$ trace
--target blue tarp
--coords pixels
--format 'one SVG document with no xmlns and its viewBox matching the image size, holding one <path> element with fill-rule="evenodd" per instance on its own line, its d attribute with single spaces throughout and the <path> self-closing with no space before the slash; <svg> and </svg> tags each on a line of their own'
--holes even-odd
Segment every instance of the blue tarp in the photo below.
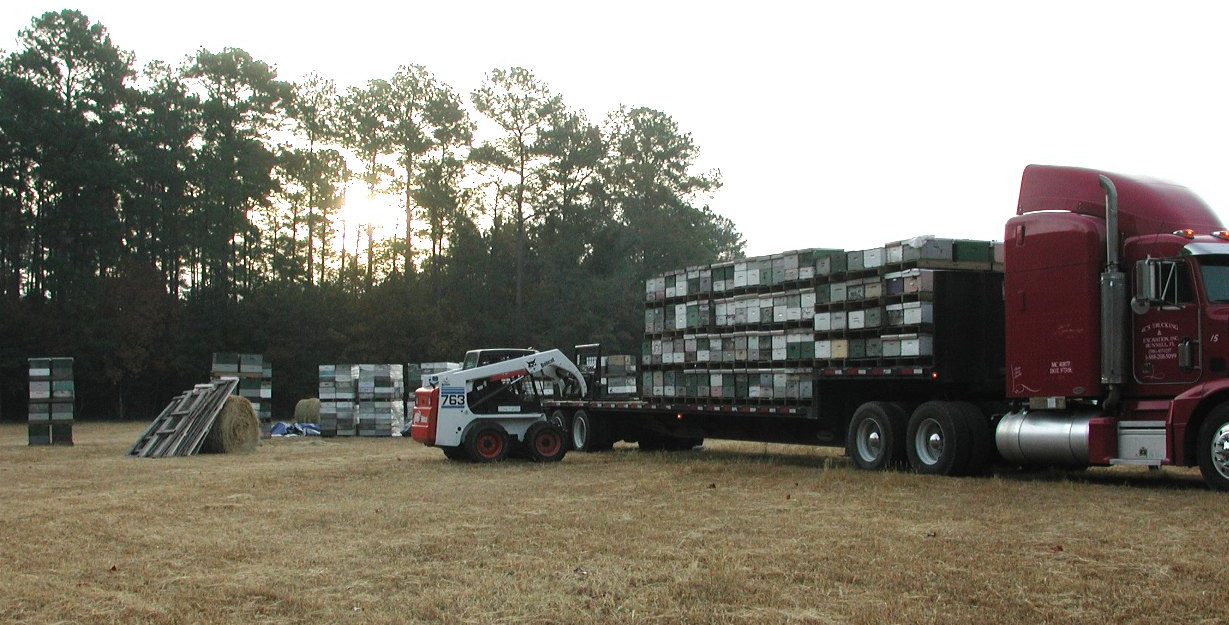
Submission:
<svg viewBox="0 0 1229 625">
<path fill-rule="evenodd" d="M 270 431 L 272 436 L 318 436 L 321 434 L 318 424 L 308 423 L 300 424 L 296 423 L 278 422 L 273 424 Z"/>
</svg>

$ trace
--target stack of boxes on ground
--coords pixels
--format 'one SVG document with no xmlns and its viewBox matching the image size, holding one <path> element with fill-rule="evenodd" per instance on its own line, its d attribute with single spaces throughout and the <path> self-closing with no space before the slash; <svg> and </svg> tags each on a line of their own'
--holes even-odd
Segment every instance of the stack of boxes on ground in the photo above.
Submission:
<svg viewBox="0 0 1229 625">
<path fill-rule="evenodd" d="M 32 358 L 28 360 L 29 366 L 29 418 L 28 445 L 73 444 L 72 431 L 74 416 L 75 394 L 72 358 Z"/>
<path fill-rule="evenodd" d="M 359 364 L 358 391 L 358 435 L 363 436 L 389 436 L 402 430 L 405 412 L 403 368 L 401 364 Z"/>
<path fill-rule="evenodd" d="M 658 399 L 696 399 L 784 403 L 811 400 L 816 368 L 852 366 L 894 366 L 917 362 L 933 355 L 934 272 L 947 269 L 1000 270 L 1004 252 L 1001 243 L 920 237 L 868 250 L 811 249 L 678 270 L 646 281 L 645 337 L 641 355 L 643 396 Z"/>
<path fill-rule="evenodd" d="M 629 398 L 638 396 L 638 382 L 636 358 L 630 355 L 612 355 L 601 357 L 599 397 L 614 398 Z M 591 355 L 583 358 L 581 365 L 582 371 L 591 375 L 595 373 L 598 363 L 597 355 Z"/>
<path fill-rule="evenodd" d="M 236 394 L 249 400 L 259 421 L 262 438 L 269 438 L 272 424 L 272 363 L 264 360 L 261 354 L 214 353 L 210 376 L 214 382 L 223 377 L 238 377 L 239 381 Z"/>
<path fill-rule="evenodd" d="M 354 436 L 357 430 L 356 409 L 358 367 L 347 364 L 319 365 L 319 397 L 321 404 L 319 424 L 322 436 L 328 437 L 339 436 Z"/>
<path fill-rule="evenodd" d="M 412 391 L 422 387 L 428 386 L 430 376 L 440 373 L 460 368 L 462 364 L 453 362 L 429 362 L 431 363 L 411 364 L 407 364 L 407 381 Z"/>
<path fill-rule="evenodd" d="M 405 414 L 405 382 L 402 364 L 333 364 L 319 366 L 320 431 L 322 436 L 389 436 L 403 429 Z"/>
</svg>

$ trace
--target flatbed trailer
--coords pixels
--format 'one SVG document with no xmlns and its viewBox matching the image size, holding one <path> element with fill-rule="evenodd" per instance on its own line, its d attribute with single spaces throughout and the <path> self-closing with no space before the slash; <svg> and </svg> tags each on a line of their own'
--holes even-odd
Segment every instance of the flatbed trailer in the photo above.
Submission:
<svg viewBox="0 0 1229 625">
<path fill-rule="evenodd" d="M 702 398 L 601 398 L 601 384 L 589 385 L 594 396 L 586 399 L 545 399 L 542 405 L 550 420 L 571 433 L 573 447 L 584 452 L 604 449 L 621 440 L 638 443 L 648 449 L 687 448 L 706 438 L 797 444 L 843 446 L 849 437 L 851 419 L 868 397 L 898 404 L 903 412 L 928 401 L 956 398 L 983 403 L 987 412 L 1003 405 L 1002 326 L 1002 272 L 981 264 L 974 268 L 955 268 L 948 264 L 926 269 L 928 286 L 923 298 L 931 311 L 925 322 L 898 326 L 889 332 L 922 332 L 934 340 L 927 356 L 884 358 L 853 364 L 835 360 L 739 362 L 731 371 L 754 371 L 775 365 L 806 366 L 812 391 L 805 399 Z M 905 267 L 894 265 L 787 283 L 787 287 L 822 284 L 837 280 L 864 280 L 918 267 L 916 263 Z M 819 310 L 859 310 L 877 307 L 902 298 L 884 295 L 852 301 L 829 301 L 816 304 Z M 839 331 L 840 336 L 877 336 L 884 327 Z M 602 360 L 585 351 L 601 346 L 578 346 L 574 359 L 578 362 Z M 684 364 L 680 372 L 696 371 Z M 742 329 L 735 325 L 726 334 Z"/>
<path fill-rule="evenodd" d="M 651 399 L 545 399 L 542 403 L 549 420 L 569 432 L 573 449 L 580 451 L 602 451 L 621 441 L 637 443 L 644 449 L 686 449 L 696 446 L 706 438 L 789 444 L 844 446 L 848 440 L 850 420 L 869 392 L 880 397 L 891 397 L 900 406 L 902 417 L 908 406 L 951 395 L 950 387 L 933 379 L 931 367 L 873 368 L 829 368 L 816 379 L 816 393 L 822 398 L 809 402 L 765 402 L 753 403 L 666 401 Z M 984 410 L 993 410 L 1003 405 L 1000 398 L 985 395 Z M 995 415 L 983 414 L 989 420 Z"/>
</svg>

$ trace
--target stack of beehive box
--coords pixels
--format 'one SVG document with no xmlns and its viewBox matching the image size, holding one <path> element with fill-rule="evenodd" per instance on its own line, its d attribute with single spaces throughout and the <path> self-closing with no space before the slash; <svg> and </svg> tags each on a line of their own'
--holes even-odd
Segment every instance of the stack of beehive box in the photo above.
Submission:
<svg viewBox="0 0 1229 625">
<path fill-rule="evenodd" d="M 408 376 L 407 380 L 415 389 L 421 387 L 428 386 L 430 376 L 447 371 L 461 368 L 461 363 L 449 362 L 429 362 L 416 365 L 419 370 L 418 377 Z"/>
<path fill-rule="evenodd" d="M 398 364 L 363 364 L 359 366 L 358 391 L 358 432 L 360 436 L 391 436 L 394 431 L 400 431 L 404 422 L 405 409 L 404 398 L 404 382 L 402 366 Z"/>
<path fill-rule="evenodd" d="M 603 375 L 600 381 L 607 397 L 632 397 L 638 395 L 638 389 L 637 366 L 635 357 L 631 355 L 611 355 L 604 358 L 605 362 L 602 367 Z"/>
<path fill-rule="evenodd" d="M 272 424 L 272 363 L 264 360 L 262 354 L 214 353 L 210 377 L 215 381 L 223 377 L 239 377 L 239 383 L 236 394 L 249 400 L 259 421 L 262 438 L 269 438 Z"/>
<path fill-rule="evenodd" d="M 615 398 L 630 398 L 638 395 L 637 359 L 631 355 L 616 355 L 602 356 L 600 362 L 601 366 L 599 372 L 598 365 L 598 359 L 596 355 L 591 355 L 583 358 L 579 366 L 584 374 L 597 375 L 600 386 L 598 393 L 600 397 Z M 550 394 L 549 387 L 543 390 Z"/>
<path fill-rule="evenodd" d="M 408 400 L 412 402 L 414 393 L 417 389 L 423 386 L 423 364 L 417 363 L 407 363 L 404 370 L 405 374 L 404 382 L 408 393 Z"/>
<path fill-rule="evenodd" d="M 74 417 L 75 393 L 72 358 L 32 358 L 28 360 L 29 366 L 29 400 L 28 445 L 73 444 L 72 430 Z"/>
<path fill-rule="evenodd" d="M 883 248 L 849 252 L 842 258 L 834 256 L 832 264 L 819 273 L 829 280 L 816 286 L 817 311 L 814 319 L 816 359 L 830 365 L 903 364 L 923 362 L 934 354 L 934 271 L 945 269 L 987 270 L 1002 266 L 1002 245 L 997 243 L 920 237 L 915 239 L 891 243 Z"/>
<path fill-rule="evenodd" d="M 348 364 L 329 364 L 318 366 L 319 377 L 320 423 L 321 435 L 326 437 L 341 436 L 354 436 L 356 432 L 356 372 L 356 367 Z"/>
<path fill-rule="evenodd" d="M 989 270 L 1002 266 L 1002 244 L 921 237 L 866 250 L 809 249 L 673 271 L 646 281 L 645 337 L 640 361 L 642 394 L 647 398 L 719 401 L 804 401 L 812 398 L 815 368 L 868 363 L 892 364 L 931 356 L 933 348 L 933 269 Z"/>
</svg>

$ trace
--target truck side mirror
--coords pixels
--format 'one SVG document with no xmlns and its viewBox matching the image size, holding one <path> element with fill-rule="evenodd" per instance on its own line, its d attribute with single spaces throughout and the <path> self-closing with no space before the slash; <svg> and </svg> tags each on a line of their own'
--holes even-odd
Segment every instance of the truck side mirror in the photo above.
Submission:
<svg viewBox="0 0 1229 625">
<path fill-rule="evenodd" d="M 1153 259 L 1144 259 L 1136 262 L 1135 271 L 1135 292 L 1130 303 L 1132 311 L 1136 314 L 1143 314 L 1147 312 L 1152 304 L 1159 299 L 1160 281 L 1160 267 L 1159 262 Z"/>
</svg>

